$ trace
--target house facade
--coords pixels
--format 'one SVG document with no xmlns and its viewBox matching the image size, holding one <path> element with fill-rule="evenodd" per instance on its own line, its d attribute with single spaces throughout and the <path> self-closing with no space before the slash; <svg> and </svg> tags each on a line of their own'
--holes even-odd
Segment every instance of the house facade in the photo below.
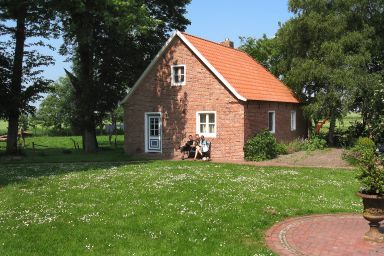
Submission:
<svg viewBox="0 0 384 256">
<path fill-rule="evenodd" d="M 180 32 L 176 32 L 167 42 L 123 100 L 125 133 L 125 151 L 129 154 L 155 154 L 167 158 L 180 157 L 179 147 L 184 144 L 188 135 L 200 134 L 205 136 L 208 141 L 212 142 L 211 157 L 215 159 L 240 160 L 244 158 L 243 148 L 246 141 L 257 133 L 267 128 L 281 141 L 289 141 L 299 137 L 305 137 L 307 133 L 306 123 L 299 102 L 288 88 L 244 52 L 234 49 L 229 41 L 219 44 Z"/>
</svg>

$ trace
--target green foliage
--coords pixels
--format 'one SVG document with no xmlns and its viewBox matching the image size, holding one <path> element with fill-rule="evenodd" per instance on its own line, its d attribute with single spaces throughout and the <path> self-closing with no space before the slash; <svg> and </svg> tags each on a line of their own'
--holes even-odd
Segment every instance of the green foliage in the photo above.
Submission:
<svg viewBox="0 0 384 256">
<path fill-rule="evenodd" d="M 275 158 L 278 154 L 278 144 L 274 136 L 268 131 L 264 131 L 249 139 L 246 143 L 244 147 L 245 158 L 246 160 L 255 161 L 261 161 Z"/>
<path fill-rule="evenodd" d="M 351 153 L 347 156 L 355 161 L 352 162 L 359 166 L 359 173 L 357 179 L 362 183 L 361 192 L 368 194 L 375 194 L 384 195 L 384 169 L 382 160 L 377 156 L 375 151 L 376 149 L 375 143 L 369 138 L 365 138 L 363 137 L 358 139 L 355 146 L 351 149 Z"/>
<path fill-rule="evenodd" d="M 355 122 L 351 124 L 348 128 L 346 132 L 344 132 L 345 135 L 343 136 L 343 132 L 340 132 L 341 137 L 340 140 L 340 146 L 344 146 L 348 147 L 356 144 L 357 137 L 358 138 L 368 136 L 369 133 L 365 125 L 361 122 L 359 122 L 355 121 Z"/>
<path fill-rule="evenodd" d="M 367 83 L 375 83 L 375 77 L 369 73 L 366 68 L 371 60 L 369 49 L 373 32 L 372 28 L 363 24 L 356 24 L 356 20 L 352 18 L 355 14 L 350 11 L 349 5 L 330 4 L 318 5 L 310 3 L 304 4 L 300 2 L 290 1 L 291 8 L 296 14 L 294 18 L 282 26 L 277 35 L 285 47 L 285 51 L 288 56 L 286 70 L 284 79 L 307 105 L 304 108 L 307 115 L 312 117 L 316 121 L 325 118 L 330 118 L 329 140 L 332 145 L 336 119 L 340 119 L 345 115 L 350 103 L 353 99 L 353 93 L 356 88 L 363 86 Z"/>
<path fill-rule="evenodd" d="M 325 139 L 321 138 L 322 137 L 312 135 L 310 138 L 306 139 L 302 145 L 302 149 L 308 151 L 322 150 L 326 148 L 327 147 L 327 143 Z"/>
<path fill-rule="evenodd" d="M 242 38 L 242 44 L 241 48 L 261 63 L 278 77 L 282 78 L 287 85 L 294 91 L 304 104 L 305 115 L 316 122 L 328 118 L 330 122 L 328 137 L 329 143 L 333 146 L 336 120 L 340 120 L 350 111 L 362 111 L 363 122 L 368 128 L 370 135 L 377 142 L 384 139 L 384 88 L 383 81 L 384 59 L 383 55 L 384 47 L 384 17 L 383 12 L 384 4 L 383 0 L 335 0 L 329 1 L 323 0 L 315 1 L 289 0 L 289 10 L 294 14 L 292 18 L 282 25 L 274 38 L 270 39 L 264 37 L 260 39 Z"/>
<path fill-rule="evenodd" d="M 20 115 L 24 113 L 34 113 L 35 107 L 31 104 L 42 97 L 41 93 L 47 92 L 51 81 L 43 77 L 43 68 L 54 63 L 53 57 L 42 54 L 42 47 L 53 48 L 45 42 L 57 36 L 56 19 L 51 7 L 49 8 L 50 1 L 41 0 L 29 1 L 14 0 L 16 1 L 4 0 L 0 2 L 0 34 L 2 38 L 0 45 L 0 60 L 1 64 L 0 73 L 0 88 L 0 118 L 4 118 L 8 120 L 7 145 L 7 152 L 10 154 L 18 154 L 17 141 L 18 126 Z"/>
<path fill-rule="evenodd" d="M 288 153 L 293 153 L 298 152 L 304 150 L 304 148 L 305 140 L 298 138 L 297 138 L 287 144 L 287 147 Z"/>
<path fill-rule="evenodd" d="M 29 116 L 25 114 L 21 114 L 23 115 L 20 115 L 19 122 L 19 128 L 23 130 L 23 131 L 27 131 L 29 128 Z"/>
<path fill-rule="evenodd" d="M 360 164 L 361 160 L 359 160 L 363 158 L 363 154 L 364 155 L 372 157 L 371 153 L 373 152 L 374 153 L 376 149 L 375 143 L 369 138 L 367 137 L 359 137 L 356 141 L 353 147 L 349 150 L 344 151 L 343 156 L 343 158 L 351 164 L 354 165 L 358 166 Z"/>
<path fill-rule="evenodd" d="M 278 60 L 279 54 L 279 50 L 276 44 L 278 42 L 273 38 L 269 39 L 264 33 L 263 38 L 257 39 L 250 37 L 240 37 L 241 45 L 238 49 L 245 51 L 249 55 L 256 60 L 272 73 L 278 75 L 277 69 L 276 65 Z"/>
<path fill-rule="evenodd" d="M 53 86 L 51 92 L 47 96 L 41 103 L 39 109 L 34 118 L 36 123 L 41 125 L 47 128 L 52 128 L 59 131 L 65 128 L 71 127 L 72 124 L 75 108 L 73 96 L 73 89 L 68 78 L 69 77 L 61 77 Z"/>
<path fill-rule="evenodd" d="M 289 153 L 288 149 L 288 145 L 287 145 L 283 143 L 277 143 L 276 150 L 277 150 L 277 154 L 280 155 L 285 155 Z"/>
<path fill-rule="evenodd" d="M 71 54 L 75 65 L 72 72 L 67 72 L 74 90 L 74 101 L 75 106 L 74 121 L 80 128 L 82 133 L 86 134 L 84 143 L 86 151 L 96 151 L 97 143 L 95 136 L 95 128 L 107 114 L 115 109 L 118 103 L 124 96 L 128 87 L 133 85 L 135 81 L 149 63 L 169 35 L 170 31 L 175 29 L 184 30 L 189 22 L 184 16 L 186 12 L 185 6 L 190 2 L 189 0 L 175 1 L 145 1 L 139 0 L 129 1 L 117 0 L 119 1 L 101 0 L 97 1 L 57 1 L 58 7 L 63 28 L 65 43 L 61 48 L 61 54 Z"/>
<path fill-rule="evenodd" d="M 369 133 L 376 143 L 384 143 L 384 81 L 384 70 L 383 72 L 383 76 L 381 79 L 379 84 L 375 87 L 373 89 L 372 95 L 368 95 L 364 98 L 365 104 L 365 109 L 363 118 L 366 122 L 366 126 Z"/>
<path fill-rule="evenodd" d="M 326 140 L 318 136 L 314 135 L 313 134 L 310 138 L 306 139 L 301 139 L 299 138 L 292 141 L 287 144 L 287 149 L 288 153 L 292 153 L 302 151 L 309 151 L 322 150 L 326 148 L 327 144 Z"/>
</svg>

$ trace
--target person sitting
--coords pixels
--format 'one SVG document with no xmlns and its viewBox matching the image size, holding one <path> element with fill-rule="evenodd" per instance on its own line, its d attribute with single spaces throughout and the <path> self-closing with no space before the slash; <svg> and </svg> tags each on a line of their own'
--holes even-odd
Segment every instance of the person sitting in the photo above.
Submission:
<svg viewBox="0 0 384 256">
<path fill-rule="evenodd" d="M 181 159 L 184 160 L 185 156 L 185 154 L 189 154 L 190 150 L 194 147 L 195 147 L 195 142 L 192 135 L 189 135 L 188 138 L 188 140 L 182 148 L 181 146 L 181 151 L 182 155 Z"/>
<path fill-rule="evenodd" d="M 206 138 L 202 135 L 200 138 L 200 140 L 198 146 L 196 146 L 196 150 L 194 159 L 195 161 L 198 155 L 204 157 L 205 153 L 209 151 L 209 142 L 204 139 Z"/>
</svg>

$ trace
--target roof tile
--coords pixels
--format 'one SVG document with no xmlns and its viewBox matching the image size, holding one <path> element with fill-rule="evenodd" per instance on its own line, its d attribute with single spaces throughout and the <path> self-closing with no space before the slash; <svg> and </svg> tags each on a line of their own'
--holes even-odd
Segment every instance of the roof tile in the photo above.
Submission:
<svg viewBox="0 0 384 256">
<path fill-rule="evenodd" d="M 249 100 L 255 100 L 281 102 L 298 103 L 300 102 L 298 100 L 290 89 L 260 64 L 244 52 L 237 49 L 235 49 L 194 36 L 184 33 L 183 34 L 186 38 L 208 61 L 229 83 L 239 94 Z"/>
</svg>

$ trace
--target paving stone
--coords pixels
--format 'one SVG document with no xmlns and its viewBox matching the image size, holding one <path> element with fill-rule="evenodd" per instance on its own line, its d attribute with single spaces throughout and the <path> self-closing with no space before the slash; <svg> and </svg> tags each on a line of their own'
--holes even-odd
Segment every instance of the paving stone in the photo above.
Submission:
<svg viewBox="0 0 384 256">
<path fill-rule="evenodd" d="M 380 243 L 370 242 L 363 239 L 363 235 L 369 230 L 368 222 L 360 215 L 356 214 L 328 214 L 326 215 L 314 215 L 292 218 L 288 219 L 276 224 L 266 232 L 266 242 L 270 249 L 276 253 L 283 256 L 362 256 L 384 256 L 384 243 Z"/>
</svg>

